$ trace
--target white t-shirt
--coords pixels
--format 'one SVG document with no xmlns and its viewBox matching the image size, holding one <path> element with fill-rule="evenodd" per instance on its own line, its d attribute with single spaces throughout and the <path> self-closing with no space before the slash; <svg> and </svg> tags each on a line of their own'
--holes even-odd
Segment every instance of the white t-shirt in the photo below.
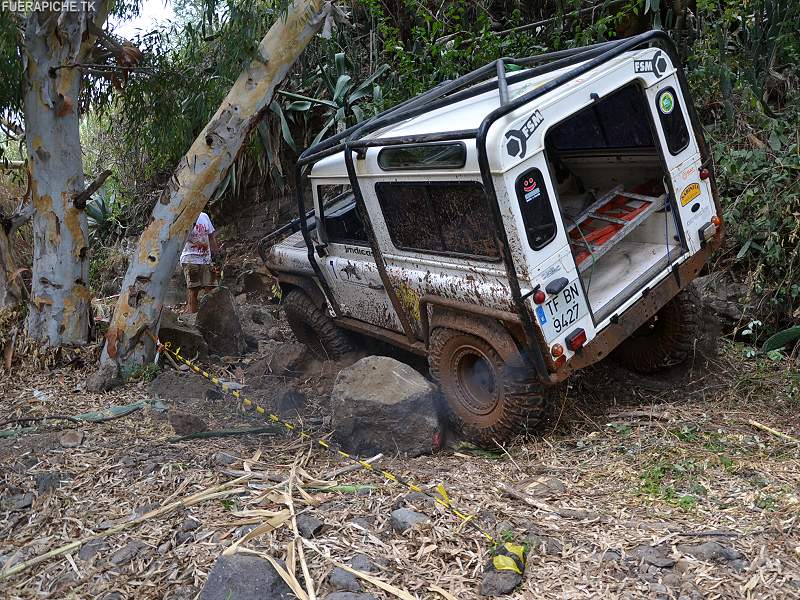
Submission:
<svg viewBox="0 0 800 600">
<path fill-rule="evenodd" d="M 181 255 L 180 260 L 181 264 L 212 264 L 209 237 L 215 230 L 209 217 L 205 212 L 201 212 L 193 228 L 190 233 Z"/>
</svg>

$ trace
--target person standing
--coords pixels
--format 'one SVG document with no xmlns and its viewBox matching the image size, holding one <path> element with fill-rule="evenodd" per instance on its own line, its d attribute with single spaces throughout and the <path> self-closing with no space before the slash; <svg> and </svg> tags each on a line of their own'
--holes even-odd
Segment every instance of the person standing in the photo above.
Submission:
<svg viewBox="0 0 800 600">
<path fill-rule="evenodd" d="M 200 290 L 210 291 L 218 285 L 217 275 L 212 268 L 212 264 L 218 257 L 220 251 L 215 234 L 215 229 L 209 217 L 205 212 L 201 212 L 193 228 L 190 233 L 181 255 L 180 259 L 187 285 L 187 300 L 186 313 L 196 313 L 198 309 L 198 298 Z"/>
</svg>

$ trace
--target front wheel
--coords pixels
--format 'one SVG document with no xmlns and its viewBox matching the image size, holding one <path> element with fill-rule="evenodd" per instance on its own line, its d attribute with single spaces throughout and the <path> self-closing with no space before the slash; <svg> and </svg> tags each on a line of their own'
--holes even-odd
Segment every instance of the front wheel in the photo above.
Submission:
<svg viewBox="0 0 800 600">
<path fill-rule="evenodd" d="M 431 335 L 429 361 L 431 374 L 439 382 L 452 423 L 471 441 L 482 446 L 495 446 L 495 441 L 501 442 L 524 430 L 538 426 L 544 419 L 547 408 L 555 392 L 554 388 L 540 384 L 528 367 L 522 364 L 519 356 L 502 357 L 499 350 L 486 340 L 475 335 L 447 328 L 436 328 Z"/>
<path fill-rule="evenodd" d="M 284 309 L 289 326 L 298 341 L 306 345 L 317 358 L 336 360 L 353 351 L 353 347 L 347 334 L 334 324 L 333 320 L 305 293 L 298 289 L 291 289 L 283 299 Z"/>
<path fill-rule="evenodd" d="M 645 374 L 654 373 L 683 363 L 692 353 L 701 328 L 700 300 L 697 294 L 691 287 L 682 291 L 660 310 L 653 318 L 638 329 L 614 351 L 614 356 L 624 366 L 634 371 Z"/>
</svg>

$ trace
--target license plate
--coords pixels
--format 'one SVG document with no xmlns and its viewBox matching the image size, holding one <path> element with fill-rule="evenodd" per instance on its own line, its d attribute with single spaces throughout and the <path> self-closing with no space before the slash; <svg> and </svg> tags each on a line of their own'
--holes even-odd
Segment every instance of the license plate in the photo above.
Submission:
<svg viewBox="0 0 800 600">
<path fill-rule="evenodd" d="M 560 335 L 568 333 L 567 329 L 587 314 L 587 307 L 582 295 L 582 291 L 578 279 L 570 283 L 557 295 L 550 298 L 543 304 L 536 307 L 536 316 L 545 338 L 548 343 Z"/>
</svg>

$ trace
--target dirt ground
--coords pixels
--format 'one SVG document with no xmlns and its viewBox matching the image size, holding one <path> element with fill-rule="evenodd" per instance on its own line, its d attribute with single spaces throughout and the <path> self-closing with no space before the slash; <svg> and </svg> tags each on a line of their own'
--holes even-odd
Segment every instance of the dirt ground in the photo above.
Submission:
<svg viewBox="0 0 800 600">
<path fill-rule="evenodd" d="M 523 583 L 510 598 L 800 598 L 800 445 L 758 426 L 800 439 L 799 374 L 782 363 L 743 358 L 741 349 L 728 344 L 706 368 L 692 367 L 652 378 L 636 377 L 609 363 L 575 376 L 541 436 L 522 438 L 490 454 L 462 446 L 411 460 L 385 456 L 378 464 L 432 490 L 442 482 L 454 503 L 499 539 L 527 542 L 530 550 Z M 328 592 L 326 578 L 335 562 L 346 563 L 356 554 L 382 558 L 375 577 L 415 598 L 477 599 L 490 548 L 475 530 L 427 501 L 409 499 L 404 488 L 363 471 L 332 475 L 346 464 L 307 441 L 280 433 L 169 442 L 175 434 L 161 404 L 148 404 L 129 415 L 97 424 L 45 421 L 34 431 L 0 440 L 0 560 L 7 568 L 81 538 L 121 530 L 39 563 L 0 583 L 3 598 L 196 598 L 216 558 L 235 543 L 285 561 L 305 589 L 304 563 L 319 598 Z M 0 379 L 2 420 L 31 415 L 71 415 L 151 399 L 144 379 L 102 396 L 84 392 L 85 369 L 76 364 L 48 372 L 21 371 Z M 264 426 L 263 418 L 241 411 L 233 400 L 211 393 L 193 401 L 165 398 L 163 404 L 202 416 L 213 430 Z M 315 372 L 290 381 L 278 378 L 278 388 L 290 383 L 309 396 L 301 417 L 315 434 L 323 436 L 331 372 Z M 431 517 L 431 523 L 399 534 L 391 530 L 389 512 L 407 501 Z M 315 515 L 326 526 L 306 543 L 295 543 L 290 512 Z M 69 430 L 80 430 L 85 437 L 78 447 L 64 447 L 62 436 Z M 242 380 L 247 364 L 228 364 L 226 375 Z M 364 589 L 378 598 L 397 597 L 364 581 Z M 184 503 L 159 515 L 148 511 Z"/>
</svg>

